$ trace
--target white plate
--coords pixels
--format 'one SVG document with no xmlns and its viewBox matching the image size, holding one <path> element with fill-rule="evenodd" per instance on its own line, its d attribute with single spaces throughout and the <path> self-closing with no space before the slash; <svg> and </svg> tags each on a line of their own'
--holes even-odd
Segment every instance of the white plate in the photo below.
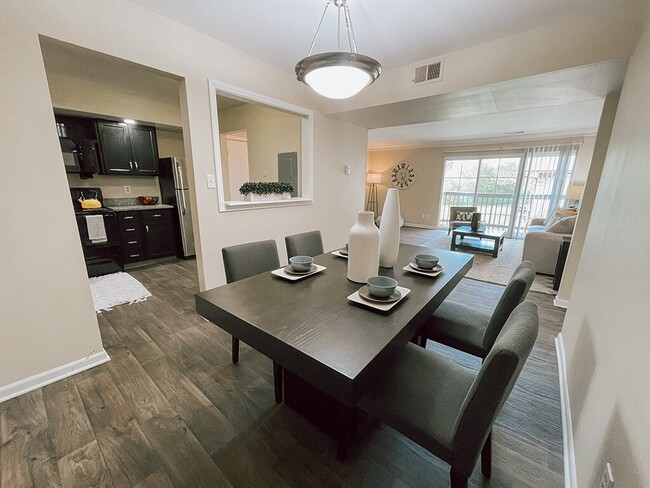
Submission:
<svg viewBox="0 0 650 488">
<path fill-rule="evenodd" d="M 409 264 L 410 265 L 407 265 L 403 268 L 402 269 L 408 272 L 430 277 L 435 277 L 442 273 L 446 267 L 446 265 L 442 264 L 440 264 L 441 268 L 439 271 L 435 272 L 430 272 L 420 271 L 414 268 Z"/>
<path fill-rule="evenodd" d="M 363 305 L 367 307 L 376 309 L 382 311 L 388 311 L 403 300 L 408 294 L 411 290 L 407 288 L 398 286 L 397 285 L 396 290 L 400 291 L 402 297 L 398 300 L 394 302 L 388 303 L 383 303 L 373 302 L 366 300 L 359 296 L 359 292 L 355 290 L 355 292 L 346 298 L 355 303 Z"/>
<path fill-rule="evenodd" d="M 348 256 L 341 253 L 339 252 L 341 251 L 337 250 L 332 252 L 331 253 L 331 254 L 344 259 L 348 259 Z"/>
<path fill-rule="evenodd" d="M 295 281 L 300 280 L 306 277 L 311 276 L 320 272 L 324 271 L 327 267 L 316 264 L 316 270 L 308 273 L 296 275 L 294 274 L 290 274 L 285 271 L 284 267 L 271 271 L 271 274 L 280 278 L 290 281 Z"/>
</svg>

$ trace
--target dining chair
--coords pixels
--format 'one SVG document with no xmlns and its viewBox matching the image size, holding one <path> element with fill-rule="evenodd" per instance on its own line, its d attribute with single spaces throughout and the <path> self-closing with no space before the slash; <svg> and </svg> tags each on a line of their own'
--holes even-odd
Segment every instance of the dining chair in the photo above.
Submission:
<svg viewBox="0 0 650 488">
<path fill-rule="evenodd" d="M 499 300 L 492 314 L 476 310 L 470 303 L 462 303 L 450 300 L 445 300 L 421 328 L 418 333 L 418 343 L 425 348 L 427 340 L 432 340 L 481 358 L 485 358 L 509 316 L 516 306 L 523 302 L 535 278 L 535 268 L 532 262 L 524 261 L 517 267 Z"/>
<path fill-rule="evenodd" d="M 300 255 L 314 257 L 324 253 L 324 248 L 320 231 L 317 230 L 293 235 L 285 237 L 285 241 L 288 258 Z"/>
<path fill-rule="evenodd" d="M 387 424 L 451 466 L 451 488 L 467 488 L 468 482 L 480 455 L 482 474 L 489 479 L 491 475 L 491 430 L 497 416 L 510 393 L 535 343 L 539 325 L 537 306 L 531 302 L 523 302 L 512 312 L 477 374 L 444 356 L 409 343 L 394 356 L 384 373 L 357 405 L 371 416 Z"/>
<path fill-rule="evenodd" d="M 235 282 L 264 272 L 271 271 L 280 267 L 276 242 L 272 240 L 261 241 L 237 245 L 223 248 L 222 253 L 227 283 Z M 237 363 L 239 359 L 239 339 L 233 336 L 232 339 L 232 362 Z"/>
</svg>

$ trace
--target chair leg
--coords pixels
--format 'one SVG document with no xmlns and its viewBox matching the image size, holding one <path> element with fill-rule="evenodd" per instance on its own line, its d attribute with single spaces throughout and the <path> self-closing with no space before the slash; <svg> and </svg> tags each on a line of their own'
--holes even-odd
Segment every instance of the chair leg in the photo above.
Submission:
<svg viewBox="0 0 650 488">
<path fill-rule="evenodd" d="M 273 361 L 274 386 L 275 396 L 275 401 L 277 404 L 281 404 L 283 400 L 283 369 L 281 365 Z"/>
<path fill-rule="evenodd" d="M 461 474 L 452 468 L 450 474 L 451 488 L 468 488 L 468 477 Z"/>
<path fill-rule="evenodd" d="M 232 362 L 234 363 L 238 363 L 239 359 L 239 339 L 233 336 L 232 337 Z"/>
<path fill-rule="evenodd" d="M 488 479 L 491 477 L 492 459 L 492 433 L 490 432 L 485 442 L 481 452 L 481 468 L 483 476 Z"/>
</svg>

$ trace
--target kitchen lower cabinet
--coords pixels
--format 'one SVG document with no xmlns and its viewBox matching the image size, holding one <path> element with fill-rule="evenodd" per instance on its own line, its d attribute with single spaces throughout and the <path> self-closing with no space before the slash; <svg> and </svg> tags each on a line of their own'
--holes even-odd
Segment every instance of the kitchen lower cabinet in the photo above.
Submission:
<svg viewBox="0 0 650 488">
<path fill-rule="evenodd" d="M 125 212 L 119 211 L 117 212 L 125 264 L 135 263 L 141 261 L 162 258 L 176 255 L 176 246 L 173 219 L 173 209 L 160 209 L 158 210 L 138 210 Z"/>
</svg>

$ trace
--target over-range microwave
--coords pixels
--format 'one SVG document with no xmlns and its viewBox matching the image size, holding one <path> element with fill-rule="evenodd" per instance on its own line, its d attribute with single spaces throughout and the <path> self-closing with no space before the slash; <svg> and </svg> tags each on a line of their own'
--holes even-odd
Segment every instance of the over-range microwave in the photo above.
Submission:
<svg viewBox="0 0 650 488">
<path fill-rule="evenodd" d="M 61 137 L 59 139 L 62 151 L 65 169 L 67 173 L 81 173 L 81 168 L 79 150 L 78 145 L 69 138 Z"/>
</svg>

